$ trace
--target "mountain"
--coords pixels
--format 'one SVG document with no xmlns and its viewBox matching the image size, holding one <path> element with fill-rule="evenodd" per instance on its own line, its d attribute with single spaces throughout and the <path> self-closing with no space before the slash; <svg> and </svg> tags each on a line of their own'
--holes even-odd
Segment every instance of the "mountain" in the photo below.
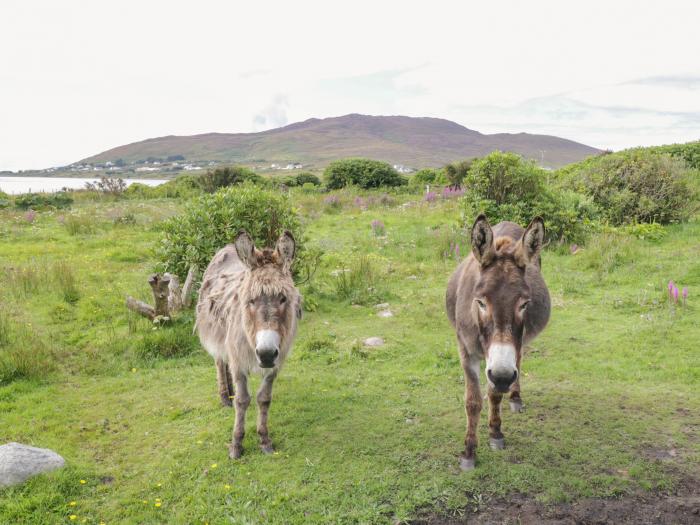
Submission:
<svg viewBox="0 0 700 525">
<path fill-rule="evenodd" d="M 119 159 L 128 163 L 145 160 L 149 157 L 164 158 L 175 155 L 183 155 L 187 161 L 214 161 L 249 164 L 298 162 L 310 167 L 322 167 L 333 160 L 346 157 L 366 157 L 417 168 L 440 166 L 453 161 L 484 155 L 494 150 L 511 151 L 536 160 L 550 167 L 558 167 L 601 152 L 597 149 L 559 137 L 524 133 L 510 134 L 483 134 L 448 120 L 438 118 L 395 116 L 374 116 L 351 114 L 344 116 L 320 119 L 314 118 L 275 129 L 256 133 L 211 133 L 189 136 L 168 136 L 150 139 L 114 148 L 81 161 L 87 163 L 102 163 Z"/>
</svg>

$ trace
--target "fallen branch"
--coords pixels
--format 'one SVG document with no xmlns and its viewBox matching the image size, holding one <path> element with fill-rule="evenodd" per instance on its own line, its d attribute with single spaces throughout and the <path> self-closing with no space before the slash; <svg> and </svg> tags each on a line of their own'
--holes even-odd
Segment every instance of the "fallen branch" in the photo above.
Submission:
<svg viewBox="0 0 700 525">
<path fill-rule="evenodd" d="M 153 293 L 155 307 L 128 295 L 126 299 L 127 308 L 153 321 L 170 319 L 172 315 L 191 305 L 192 301 L 192 291 L 197 272 L 197 268 L 193 265 L 189 270 L 184 286 L 180 288 L 178 276 L 168 273 L 162 274 L 154 274 L 149 277 L 148 281 Z"/>
</svg>

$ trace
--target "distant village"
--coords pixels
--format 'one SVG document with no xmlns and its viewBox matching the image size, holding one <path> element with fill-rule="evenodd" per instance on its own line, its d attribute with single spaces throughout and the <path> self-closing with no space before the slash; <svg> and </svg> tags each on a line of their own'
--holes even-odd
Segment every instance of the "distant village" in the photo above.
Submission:
<svg viewBox="0 0 700 525">
<path fill-rule="evenodd" d="M 174 155 L 163 158 L 150 157 L 146 159 L 127 163 L 121 159 L 103 162 L 81 162 L 59 167 L 54 167 L 37 170 L 26 170 L 15 172 L 0 172 L 0 175 L 47 176 L 57 176 L 61 177 L 110 175 L 124 177 L 142 177 L 149 175 L 169 177 L 182 172 L 194 172 L 219 166 L 234 164 L 230 161 L 186 161 L 182 155 Z M 254 170 L 264 172 L 282 170 L 280 171 L 299 170 L 306 168 L 304 164 L 298 162 L 286 163 L 259 164 L 250 166 Z M 398 172 L 404 174 L 412 173 L 416 169 L 399 164 L 394 164 L 393 168 Z"/>
</svg>

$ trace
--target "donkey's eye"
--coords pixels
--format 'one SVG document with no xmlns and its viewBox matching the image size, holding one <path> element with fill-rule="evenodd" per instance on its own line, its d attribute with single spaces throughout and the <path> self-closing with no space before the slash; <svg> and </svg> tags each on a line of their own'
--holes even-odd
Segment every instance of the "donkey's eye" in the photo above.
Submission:
<svg viewBox="0 0 700 525">
<path fill-rule="evenodd" d="M 279 299 L 279 301 L 282 305 L 283 304 L 286 302 L 286 297 L 283 295 L 281 295 Z"/>
<path fill-rule="evenodd" d="M 521 312 L 526 310 L 530 302 L 529 300 L 524 302 L 520 305 L 519 309 Z"/>
<path fill-rule="evenodd" d="M 479 299 L 475 299 L 480 309 L 484 310 L 486 309 L 486 305 L 485 305 L 484 301 L 483 301 Z"/>
</svg>

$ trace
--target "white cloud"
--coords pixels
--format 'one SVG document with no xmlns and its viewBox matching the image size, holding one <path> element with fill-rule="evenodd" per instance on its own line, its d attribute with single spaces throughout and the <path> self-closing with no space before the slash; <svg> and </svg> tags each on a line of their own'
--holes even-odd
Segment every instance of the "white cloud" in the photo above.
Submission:
<svg viewBox="0 0 700 525">
<path fill-rule="evenodd" d="M 475 3 L 436 0 L 428 5 L 396 1 L 339 3 L 322 1 L 240 3 L 205 0 L 196 4 L 167 0 L 104 2 L 30 0 L 0 3 L 0 169 L 20 169 L 68 163 L 114 146 L 160 135 L 210 132 L 247 132 L 304 119 L 352 112 L 445 117 L 482 132 L 523 131 L 557 134 L 603 148 L 699 139 L 700 35 L 694 26 L 700 17 L 700 3 L 689 0 L 640 5 L 629 0 L 615 2 L 505 1 Z"/>
</svg>

